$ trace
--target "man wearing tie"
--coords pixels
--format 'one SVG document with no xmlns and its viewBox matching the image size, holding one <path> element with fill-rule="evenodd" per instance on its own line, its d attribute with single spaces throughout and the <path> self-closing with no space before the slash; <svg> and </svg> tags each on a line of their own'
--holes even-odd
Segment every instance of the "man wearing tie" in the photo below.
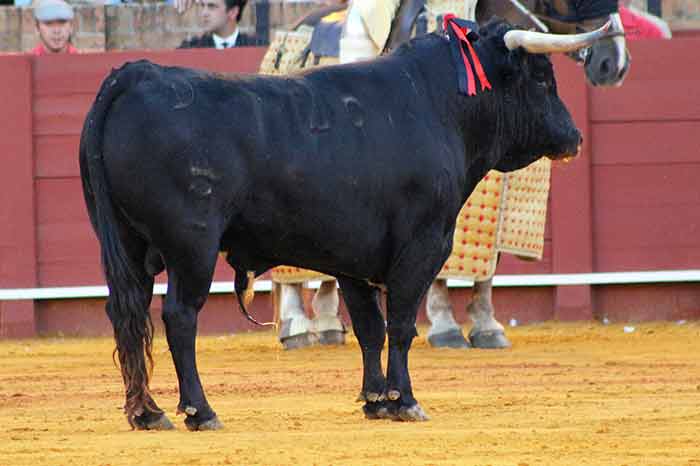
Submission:
<svg viewBox="0 0 700 466">
<path fill-rule="evenodd" d="M 211 48 L 222 49 L 234 47 L 257 45 L 256 37 L 239 32 L 238 24 L 247 0 L 204 0 L 200 4 L 200 17 L 204 31 L 203 35 L 185 41 L 177 48 Z"/>
</svg>

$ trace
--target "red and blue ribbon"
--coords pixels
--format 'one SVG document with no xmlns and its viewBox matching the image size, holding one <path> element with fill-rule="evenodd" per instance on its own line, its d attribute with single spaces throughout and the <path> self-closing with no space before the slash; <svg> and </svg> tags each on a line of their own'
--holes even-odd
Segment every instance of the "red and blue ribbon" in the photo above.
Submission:
<svg viewBox="0 0 700 466">
<path fill-rule="evenodd" d="M 451 41 L 454 45 L 453 50 L 459 50 L 459 56 L 456 57 L 458 62 L 461 61 L 463 67 L 458 66 L 458 70 L 460 87 L 460 92 L 470 96 L 476 95 L 478 91 L 476 85 L 478 81 L 481 92 L 492 88 L 477 54 L 472 46 L 470 38 L 476 37 L 476 32 L 472 29 L 476 25 L 472 22 L 456 18 L 454 14 L 448 14 L 443 17 L 443 28 L 449 36 Z"/>
</svg>

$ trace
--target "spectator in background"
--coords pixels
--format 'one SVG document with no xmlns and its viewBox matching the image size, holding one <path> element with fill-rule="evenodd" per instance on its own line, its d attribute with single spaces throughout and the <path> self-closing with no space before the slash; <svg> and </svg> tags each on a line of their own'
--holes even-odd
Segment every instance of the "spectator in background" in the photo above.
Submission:
<svg viewBox="0 0 700 466">
<path fill-rule="evenodd" d="M 627 40 L 645 39 L 657 38 L 655 39 L 671 39 L 671 31 L 667 23 L 660 18 L 651 14 L 639 10 L 631 5 L 631 0 L 621 0 L 619 4 L 619 13 L 625 32 L 625 36 Z"/>
<path fill-rule="evenodd" d="M 30 53 L 37 55 L 44 55 L 60 53 L 78 53 L 78 51 L 71 43 L 71 38 L 73 31 L 73 23 L 74 13 L 72 7 L 63 0 L 41 0 L 34 8 L 35 25 L 39 38 L 39 43 Z"/>
<path fill-rule="evenodd" d="M 209 48 L 224 49 L 234 47 L 257 45 L 256 37 L 240 33 L 238 25 L 247 0 L 202 0 L 197 2 L 201 5 L 200 16 L 205 33 L 201 36 L 183 41 L 179 48 Z M 193 3 L 188 1 L 186 6 L 182 8 L 181 3 L 176 2 L 176 6 L 181 13 Z"/>
</svg>

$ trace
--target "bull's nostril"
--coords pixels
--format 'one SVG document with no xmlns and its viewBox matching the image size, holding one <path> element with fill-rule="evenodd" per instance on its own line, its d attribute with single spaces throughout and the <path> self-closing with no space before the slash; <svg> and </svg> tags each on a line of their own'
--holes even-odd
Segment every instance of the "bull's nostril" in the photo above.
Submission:
<svg viewBox="0 0 700 466">
<path fill-rule="evenodd" d="M 582 135 L 580 136 L 579 137 L 579 145 L 583 143 L 583 139 Z"/>
<path fill-rule="evenodd" d="M 607 59 L 602 60 L 600 64 L 600 70 L 603 75 L 607 75 L 610 71 L 610 59 L 606 58 Z"/>
</svg>

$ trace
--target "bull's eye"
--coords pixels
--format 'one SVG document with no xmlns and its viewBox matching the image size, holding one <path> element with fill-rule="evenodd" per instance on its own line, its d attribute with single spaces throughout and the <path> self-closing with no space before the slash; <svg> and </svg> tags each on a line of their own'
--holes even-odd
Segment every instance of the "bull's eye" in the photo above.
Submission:
<svg viewBox="0 0 700 466">
<path fill-rule="evenodd" d="M 544 80 L 540 81 L 537 81 L 537 86 L 544 89 L 548 89 L 550 87 L 550 83 L 548 81 Z"/>
</svg>

